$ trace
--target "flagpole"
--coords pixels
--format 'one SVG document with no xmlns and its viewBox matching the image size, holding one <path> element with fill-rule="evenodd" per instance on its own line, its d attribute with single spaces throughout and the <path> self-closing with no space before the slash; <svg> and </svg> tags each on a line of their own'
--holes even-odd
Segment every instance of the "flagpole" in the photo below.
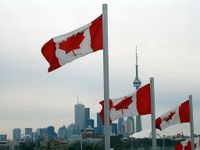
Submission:
<svg viewBox="0 0 200 150">
<path fill-rule="evenodd" d="M 152 131 L 152 149 L 155 150 L 156 150 L 156 135 L 155 120 L 155 99 L 154 84 L 154 78 L 151 77 L 150 80 L 150 87 L 151 91 L 150 89 L 151 93 L 151 117 Z"/>
<path fill-rule="evenodd" d="M 190 126 L 191 140 L 191 149 L 194 150 L 194 128 L 193 115 L 193 108 L 192 99 L 192 95 L 189 95 L 189 99 L 190 113 Z"/>
<path fill-rule="evenodd" d="M 103 26 L 103 60 L 104 78 L 104 111 L 104 115 L 105 113 L 104 120 L 104 133 L 105 139 L 104 137 L 105 146 L 105 150 L 110 150 L 110 126 L 109 103 L 109 66 L 108 49 L 108 26 L 107 9 L 107 4 L 103 4 L 102 7 Z"/>
</svg>

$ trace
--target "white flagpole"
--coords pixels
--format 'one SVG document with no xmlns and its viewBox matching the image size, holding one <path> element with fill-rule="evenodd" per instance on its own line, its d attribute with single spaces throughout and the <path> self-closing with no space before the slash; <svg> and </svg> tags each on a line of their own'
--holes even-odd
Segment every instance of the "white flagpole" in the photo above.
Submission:
<svg viewBox="0 0 200 150">
<path fill-rule="evenodd" d="M 193 115 L 193 110 L 192 99 L 192 95 L 189 95 L 189 102 L 190 116 L 190 126 L 191 140 L 191 149 L 194 150 L 194 128 Z"/>
<path fill-rule="evenodd" d="M 105 146 L 105 150 L 110 150 L 110 124 L 109 101 L 109 66 L 108 49 L 108 25 L 107 8 L 107 4 L 103 4 L 102 6 L 103 28 L 103 59 L 104 77 L 104 110 L 104 136 L 105 136 L 104 140 Z"/>
<path fill-rule="evenodd" d="M 156 134 L 155 119 L 155 99 L 154 84 L 154 78 L 151 77 L 150 80 L 150 84 L 151 98 L 151 117 L 152 131 L 152 149 L 155 150 L 156 150 Z"/>
</svg>

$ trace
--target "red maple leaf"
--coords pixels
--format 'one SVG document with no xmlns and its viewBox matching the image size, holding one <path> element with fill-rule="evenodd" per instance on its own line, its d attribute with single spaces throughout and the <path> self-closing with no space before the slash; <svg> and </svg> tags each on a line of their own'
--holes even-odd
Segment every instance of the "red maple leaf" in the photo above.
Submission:
<svg viewBox="0 0 200 150">
<path fill-rule="evenodd" d="M 80 43 L 83 41 L 84 37 L 83 32 L 79 32 L 81 33 L 78 33 L 69 37 L 65 40 L 63 42 L 59 43 L 59 48 L 63 50 L 67 53 L 71 52 L 72 51 L 74 55 L 76 55 L 73 50 L 80 48 Z"/>
<path fill-rule="evenodd" d="M 125 97 L 123 100 L 114 106 L 112 107 L 115 108 L 117 110 L 129 109 L 128 108 L 128 107 L 132 102 L 132 97 Z"/>
<path fill-rule="evenodd" d="M 170 112 L 170 114 L 166 117 L 163 119 L 167 122 L 172 119 L 172 118 L 175 114 L 175 112 Z"/>
</svg>

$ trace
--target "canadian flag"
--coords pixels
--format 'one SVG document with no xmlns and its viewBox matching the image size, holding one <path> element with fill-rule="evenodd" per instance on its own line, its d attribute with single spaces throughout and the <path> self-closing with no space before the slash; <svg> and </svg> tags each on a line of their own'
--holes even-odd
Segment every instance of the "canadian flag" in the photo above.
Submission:
<svg viewBox="0 0 200 150">
<path fill-rule="evenodd" d="M 162 115 L 156 119 L 156 128 L 162 130 L 172 125 L 183 123 L 191 122 L 190 121 L 189 100 L 186 101 L 179 106 L 173 109 Z"/>
<path fill-rule="evenodd" d="M 191 141 L 190 140 L 186 140 L 181 142 L 180 142 L 175 145 L 175 150 L 191 150 Z"/>
<path fill-rule="evenodd" d="M 191 150 L 191 140 L 190 139 L 186 139 L 186 140 L 180 142 L 175 145 L 175 150 Z M 200 137 L 196 137 L 195 139 L 194 137 L 194 149 L 196 150 L 200 150 Z"/>
<path fill-rule="evenodd" d="M 151 114 L 151 103 L 150 88 L 150 84 L 148 84 L 140 88 L 133 94 L 119 98 L 109 100 L 110 110 L 110 120 L 111 122 L 117 119 L 124 117 L 135 115 L 135 116 L 142 115 Z M 102 106 L 102 107 L 100 114 L 103 122 L 104 124 L 104 101 L 99 102 Z"/>
<path fill-rule="evenodd" d="M 48 62 L 50 66 L 48 70 L 49 72 L 54 70 L 74 60 L 93 52 L 103 49 L 102 30 L 102 15 L 100 16 L 90 23 L 78 29 L 66 34 L 52 38 L 46 43 L 44 45 L 41 50 L 44 57 L 45 57 Z"/>
</svg>

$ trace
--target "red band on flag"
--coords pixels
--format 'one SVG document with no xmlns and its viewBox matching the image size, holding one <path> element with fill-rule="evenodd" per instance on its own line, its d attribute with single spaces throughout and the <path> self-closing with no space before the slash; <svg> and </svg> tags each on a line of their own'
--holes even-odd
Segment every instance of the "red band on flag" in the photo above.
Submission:
<svg viewBox="0 0 200 150">
<path fill-rule="evenodd" d="M 180 122 L 182 123 L 189 122 L 190 122 L 190 111 L 189 104 L 189 100 L 188 100 L 183 103 L 181 105 L 179 109 Z"/>
<path fill-rule="evenodd" d="M 54 43 L 53 39 L 50 39 L 47 43 L 46 42 L 42 48 L 41 53 L 42 51 L 43 56 L 45 56 L 45 58 L 48 62 L 50 66 L 48 70 L 48 72 L 49 72 L 58 68 L 62 65 L 59 64 L 59 62 L 55 54 L 56 49 L 55 45 L 55 41 Z"/>
<path fill-rule="evenodd" d="M 138 113 L 141 115 L 151 114 L 151 103 L 150 88 L 150 84 L 148 84 L 138 89 L 137 93 L 136 91 L 137 106 Z"/>
<path fill-rule="evenodd" d="M 103 49 L 103 39 L 102 24 L 102 16 L 101 14 L 98 18 L 93 21 L 92 20 L 92 25 L 90 27 L 91 45 L 92 50 L 93 48 L 93 51 L 96 51 L 100 49 Z"/>
</svg>

